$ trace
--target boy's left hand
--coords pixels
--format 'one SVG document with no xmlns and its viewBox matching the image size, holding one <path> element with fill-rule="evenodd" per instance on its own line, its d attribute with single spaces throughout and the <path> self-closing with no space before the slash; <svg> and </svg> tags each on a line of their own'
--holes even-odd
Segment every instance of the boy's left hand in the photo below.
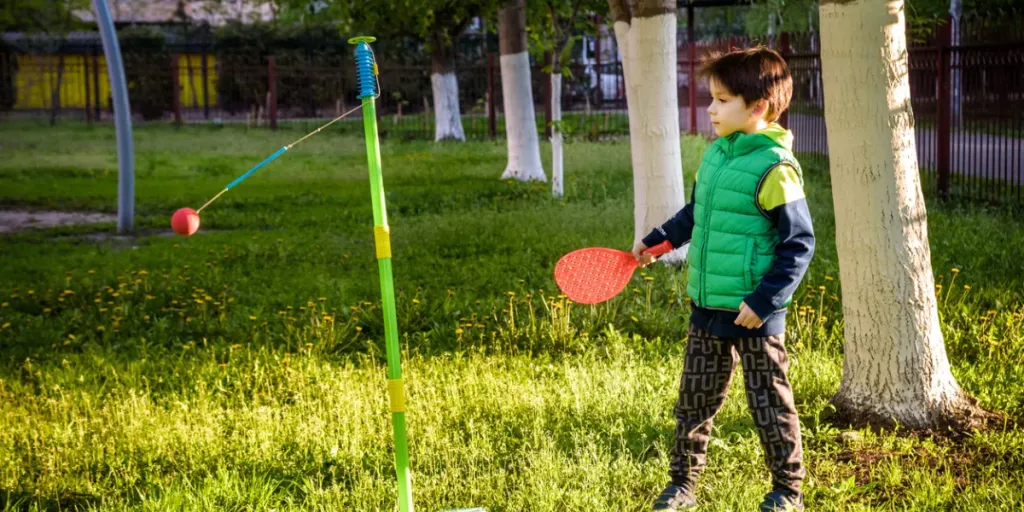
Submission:
<svg viewBox="0 0 1024 512">
<path fill-rule="evenodd" d="M 755 329 L 759 328 L 763 325 L 763 321 L 743 302 L 741 302 L 739 314 L 734 322 L 734 324 L 743 326 L 749 329 Z"/>
</svg>

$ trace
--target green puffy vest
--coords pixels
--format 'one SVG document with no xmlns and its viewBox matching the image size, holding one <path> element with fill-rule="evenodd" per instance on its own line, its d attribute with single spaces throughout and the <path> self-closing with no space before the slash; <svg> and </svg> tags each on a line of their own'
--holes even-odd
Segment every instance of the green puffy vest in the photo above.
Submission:
<svg viewBox="0 0 1024 512">
<path fill-rule="evenodd" d="M 739 132 L 717 139 L 705 153 L 699 170 L 694 192 L 694 226 L 688 254 L 689 278 L 687 289 L 688 295 L 699 307 L 737 311 L 742 300 L 753 292 L 764 276 L 769 272 L 774 261 L 778 234 L 772 222 L 758 203 L 757 196 L 760 183 L 770 170 L 781 163 L 788 163 L 800 174 L 800 167 L 788 147 L 792 138 L 768 136 L 778 134 L 778 130 L 765 133 L 746 134 Z"/>
</svg>

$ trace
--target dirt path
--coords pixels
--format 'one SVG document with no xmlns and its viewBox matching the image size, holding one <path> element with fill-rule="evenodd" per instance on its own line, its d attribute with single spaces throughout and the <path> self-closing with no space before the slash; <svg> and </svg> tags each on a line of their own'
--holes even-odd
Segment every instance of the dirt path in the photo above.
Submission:
<svg viewBox="0 0 1024 512">
<path fill-rule="evenodd" d="M 8 234 L 30 229 L 43 229 L 64 226 L 110 222 L 116 222 L 116 216 L 112 214 L 107 214 L 88 212 L 29 211 L 25 210 L 0 210 L 0 234 Z"/>
</svg>

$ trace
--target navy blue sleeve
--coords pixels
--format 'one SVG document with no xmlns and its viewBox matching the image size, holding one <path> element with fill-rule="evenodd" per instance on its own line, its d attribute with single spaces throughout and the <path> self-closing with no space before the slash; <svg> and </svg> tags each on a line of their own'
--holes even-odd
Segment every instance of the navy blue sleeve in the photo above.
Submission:
<svg viewBox="0 0 1024 512">
<path fill-rule="evenodd" d="M 784 204 L 768 212 L 769 216 L 776 222 L 779 236 L 779 242 L 776 248 L 776 258 L 771 269 L 764 277 L 753 293 L 743 300 L 762 321 L 781 307 L 794 293 L 805 274 L 815 249 L 815 241 L 810 213 L 805 199 L 801 199 Z"/>
<path fill-rule="evenodd" d="M 693 192 L 691 189 L 691 200 L 679 211 L 672 217 L 660 226 L 651 231 L 651 232 L 641 240 L 648 247 L 653 247 L 661 243 L 666 240 L 670 241 L 673 248 L 678 248 L 691 240 L 694 223 L 693 212 L 694 207 L 693 198 Z"/>
</svg>

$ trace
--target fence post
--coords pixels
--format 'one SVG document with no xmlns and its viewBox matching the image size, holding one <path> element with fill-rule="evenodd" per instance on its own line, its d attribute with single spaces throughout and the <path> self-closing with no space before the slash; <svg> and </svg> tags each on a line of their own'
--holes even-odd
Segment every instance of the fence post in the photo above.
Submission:
<svg viewBox="0 0 1024 512">
<path fill-rule="evenodd" d="M 947 198 L 950 193 L 950 156 L 951 144 L 950 111 L 951 104 L 949 63 L 951 28 L 948 16 L 947 22 L 939 27 L 937 42 L 938 49 L 937 68 L 937 85 L 936 89 L 937 103 L 937 170 L 936 168 L 938 193 L 940 198 Z"/>
<path fill-rule="evenodd" d="M 277 130 L 277 95 L 276 86 L 275 63 L 274 55 L 268 56 L 268 97 L 267 104 L 269 127 L 273 130 Z"/>
<path fill-rule="evenodd" d="M 172 54 L 171 57 L 172 91 L 172 103 L 174 119 L 174 123 L 176 127 L 180 127 L 182 123 L 180 76 L 178 59 L 180 55 L 176 54 Z"/>
<path fill-rule="evenodd" d="M 91 124 L 93 120 L 92 103 L 92 91 L 89 58 L 86 54 L 82 56 L 83 70 L 82 74 L 85 92 L 85 115 L 87 124 Z"/>
<path fill-rule="evenodd" d="M 788 66 L 789 62 L 790 46 L 790 32 L 783 32 L 780 36 L 779 43 L 781 56 Z M 788 129 L 788 121 L 789 109 L 787 109 L 781 113 L 779 120 L 781 126 Z"/>
<path fill-rule="evenodd" d="M 697 135 L 696 94 L 697 81 L 695 76 L 696 72 L 695 62 L 696 57 L 694 21 L 695 11 L 692 3 L 687 3 L 687 28 L 688 50 L 688 77 L 689 85 L 688 89 L 689 131 L 690 135 Z"/>
<path fill-rule="evenodd" d="M 202 69 L 201 69 L 204 111 L 204 118 L 209 121 L 210 113 L 209 93 L 208 82 L 208 62 L 207 51 L 204 44 L 203 52 L 201 58 L 201 63 Z"/>
<path fill-rule="evenodd" d="M 488 127 L 489 137 L 493 138 L 497 138 L 496 127 L 495 86 L 494 72 L 495 62 L 494 52 L 488 52 L 487 57 L 487 70 L 488 92 Z"/>
<path fill-rule="evenodd" d="M 98 60 L 99 45 L 94 45 L 92 57 L 93 63 L 93 72 L 92 76 L 93 82 L 94 106 L 94 116 L 97 121 L 101 121 L 102 104 L 100 94 L 100 68 Z"/>
</svg>

